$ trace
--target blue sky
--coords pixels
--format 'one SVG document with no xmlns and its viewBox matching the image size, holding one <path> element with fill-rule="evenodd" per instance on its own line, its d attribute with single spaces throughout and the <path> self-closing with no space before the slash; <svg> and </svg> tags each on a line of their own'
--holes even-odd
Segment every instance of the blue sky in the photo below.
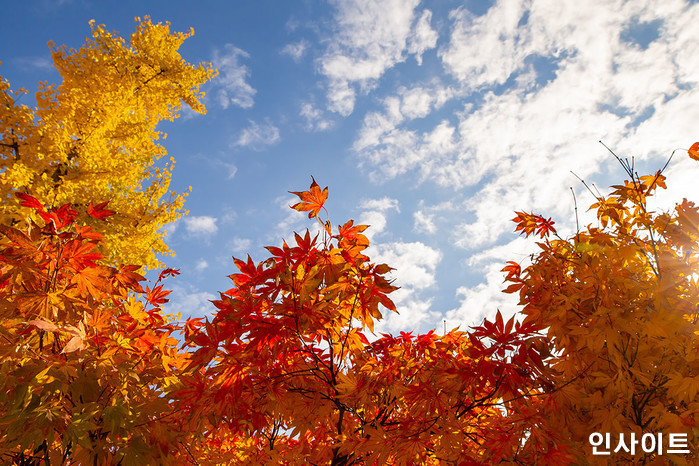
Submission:
<svg viewBox="0 0 699 466">
<path fill-rule="evenodd" d="M 180 51 L 189 62 L 213 61 L 221 75 L 205 87 L 208 115 L 186 114 L 160 128 L 169 134 L 164 147 L 176 160 L 172 189 L 194 188 L 186 204 L 189 216 L 168 227 L 168 243 L 177 255 L 165 259 L 166 266 L 182 268 L 182 274 L 166 284 L 173 290 L 170 310 L 201 317 L 214 309 L 207 301 L 231 286 L 226 276 L 236 271 L 230 256 L 265 259 L 264 245 L 275 245 L 314 224 L 286 207 L 295 200 L 287 191 L 307 190 L 312 175 L 330 190 L 329 208 L 334 225 L 351 218 L 371 225 L 372 259 L 395 267 L 397 315 L 390 315 L 376 331 L 425 330 L 476 324 L 499 308 L 508 315 L 518 308 L 512 296 L 502 294 L 504 261 L 515 260 L 525 265 L 537 246 L 512 234 L 514 210 L 534 211 L 554 218 L 563 234 L 572 234 L 576 224 L 570 186 L 575 190 L 583 224 L 595 221 L 581 212 L 594 200 L 570 171 L 601 189 L 623 178 L 623 171 L 597 140 L 624 156 L 635 157 L 640 174 L 660 168 L 674 148 L 688 147 L 698 138 L 699 104 L 699 4 L 682 0 L 578 1 L 567 0 L 439 1 L 400 0 L 198 1 L 105 2 L 39 0 L 26 2 L 6 2 L 0 38 L 0 73 L 15 88 L 35 89 L 39 81 L 55 82 L 47 41 L 78 48 L 89 34 L 91 18 L 126 37 L 134 30 L 134 17 L 150 15 L 154 22 L 170 21 L 175 31 L 196 30 Z M 680 153 L 667 171 L 671 190 L 658 199 L 657 209 L 668 208 L 683 197 L 696 200 L 696 166 Z"/>
</svg>

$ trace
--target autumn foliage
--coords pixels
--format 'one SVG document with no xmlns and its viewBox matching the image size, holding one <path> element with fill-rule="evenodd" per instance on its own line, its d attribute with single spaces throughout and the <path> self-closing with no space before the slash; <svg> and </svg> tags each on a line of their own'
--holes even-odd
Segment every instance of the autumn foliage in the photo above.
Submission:
<svg viewBox="0 0 699 466">
<path fill-rule="evenodd" d="M 171 402 L 166 395 L 170 386 L 177 381 L 177 369 L 181 367 L 186 355 L 178 350 L 178 341 L 172 333 L 178 328 L 165 320 L 159 306 L 165 301 L 159 288 L 143 290 L 140 284 L 144 279 L 136 266 L 110 267 L 99 265 L 101 255 L 95 251 L 103 237 L 88 226 L 80 226 L 78 214 L 69 204 L 47 210 L 36 198 L 18 193 L 22 206 L 35 210 L 40 223 L 30 222 L 26 231 L 0 224 L 5 240 L 0 251 L 0 399 L 0 459 L 3 463 L 34 464 L 96 463 L 101 464 L 143 464 L 167 457 L 177 429 L 170 426 Z M 103 207 L 89 209 L 94 220 L 105 221 L 113 213 Z M 161 279 L 175 272 L 166 270 L 161 273 Z"/>
<path fill-rule="evenodd" d="M 0 198 L 0 219 L 7 224 L 23 222 L 27 216 L 36 220 L 36 212 L 19 204 L 11 194 L 18 192 L 29 194 L 48 206 L 69 205 L 84 214 L 90 201 L 105 202 L 116 212 L 110 222 L 86 221 L 92 228 L 106 236 L 101 251 L 107 261 L 125 264 L 136 263 L 151 267 L 159 265 L 156 255 L 169 252 L 162 239 L 162 226 L 176 220 L 182 213 L 184 197 L 168 190 L 174 160 L 162 161 L 167 152 L 157 141 L 167 136 L 155 128 L 160 121 L 176 119 L 183 102 L 197 112 L 205 112 L 198 87 L 216 74 L 209 64 L 192 66 L 179 55 L 178 50 L 184 40 L 193 33 L 170 33 L 169 24 L 152 24 L 150 19 L 136 19 L 137 25 L 128 42 L 93 22 L 91 38 L 78 50 L 50 45 L 54 65 L 63 79 L 59 85 L 42 84 L 35 96 L 37 104 L 35 108 L 19 103 L 26 90 L 12 91 L 8 82 L 0 79 Z"/>
<path fill-rule="evenodd" d="M 374 322 L 396 308 L 388 296 L 396 288 L 384 277 L 391 267 L 372 263 L 364 252 L 370 241 L 361 233 L 368 227 L 348 222 L 334 230 L 325 219 L 322 236 L 295 235 L 295 246 L 269 247 L 270 258 L 259 262 L 235 259 L 238 272 L 230 276 L 234 286 L 213 303 L 218 308 L 212 322 L 190 321 L 186 343 L 194 349 L 191 360 L 199 372 L 183 381 L 182 398 L 191 408 L 187 416 L 199 431 L 209 432 L 200 449 L 206 458 L 211 451 L 220 462 L 219 429 L 224 428 L 231 441 L 244 444 L 245 448 L 232 450 L 237 464 L 424 464 L 514 461 L 530 462 L 540 451 L 554 459 L 560 452 L 537 410 L 536 394 L 542 394 L 543 363 L 539 351 L 546 344 L 532 325 L 523 325 L 512 319 L 504 323 L 502 316 L 469 332 L 455 330 L 445 335 L 402 333 L 398 336 L 385 335 L 370 343 Z M 309 191 L 296 193 L 302 201 L 292 207 L 316 217 L 328 195 L 313 182 Z M 538 425 L 545 433 L 522 445 L 521 440 Z"/>
<path fill-rule="evenodd" d="M 4 189 L 0 233 L 0 463 L 23 465 L 64 464 L 434 465 L 505 464 L 696 463 L 699 408 L 699 284 L 699 208 L 685 199 L 669 212 L 652 212 L 647 201 L 667 182 L 662 172 L 642 177 L 622 162 L 629 179 L 605 196 L 595 195 L 596 222 L 563 239 L 550 218 L 516 211 L 515 231 L 538 238 L 538 251 L 527 265 L 511 261 L 504 266 L 505 292 L 519 294 L 521 312 L 507 320 L 499 313 L 475 328 L 426 333 L 374 334 L 374 325 L 388 312 L 400 312 L 391 299 L 390 265 L 371 262 L 366 227 L 350 221 L 333 227 L 326 205 L 330 192 L 314 180 L 292 208 L 317 221 L 319 234 L 295 233 L 292 242 L 268 248 L 264 259 L 234 258 L 233 284 L 212 303 L 211 318 L 179 321 L 162 310 L 169 294 L 162 280 L 179 272 L 164 268 L 153 284 L 145 285 L 141 265 L 151 266 L 160 247 L 158 228 L 176 215 L 182 201 L 144 203 L 145 197 L 158 200 L 166 192 L 169 169 L 156 169 L 152 159 L 138 159 L 134 170 L 112 184 L 104 182 L 148 148 L 163 153 L 155 143 L 157 121 L 173 117 L 182 100 L 200 110 L 196 87 L 215 73 L 207 67 L 193 68 L 175 53 L 185 36 L 146 21 L 139 23 L 129 49 L 120 39 L 93 25 L 93 37 L 79 53 L 54 48 L 54 58 L 65 79 L 60 88 L 44 87 L 36 111 L 15 104 L 6 82 L 3 89 L 0 189 Z M 618 434 L 686 434 L 690 452 L 685 455 L 619 451 L 608 457 L 592 456 L 589 435 L 594 432 Z M 102 105 L 94 93 L 99 81 L 114 95 L 113 107 Z M 137 217 L 151 225 L 124 240 L 118 232 L 132 232 Z M 77 80 L 80 70 L 95 67 L 94 82 Z M 132 255 L 123 255 L 126 240 L 137 244 Z M 699 143 L 687 150 L 691 158 L 699 160 Z M 99 167 L 97 159 L 107 154 L 112 165 Z"/>
<path fill-rule="evenodd" d="M 589 226 L 568 240 L 553 237 L 551 228 L 540 230 L 545 242 L 538 243 L 540 250 L 531 265 L 522 271 L 513 262 L 506 267 L 509 292 L 519 293 L 524 323 L 546 328 L 551 350 L 556 356 L 547 364 L 554 372 L 556 389 L 550 395 L 551 422 L 569 439 L 580 460 L 601 463 L 600 457 L 591 457 L 589 437 L 592 432 L 605 432 L 618 439 L 622 432 L 628 439 L 632 431 L 639 440 L 645 434 L 662 434 L 666 440 L 673 433 L 686 433 L 690 450 L 699 444 L 699 358 L 699 289 L 697 279 L 699 268 L 699 208 L 685 199 L 669 212 L 651 212 L 648 201 L 658 188 L 665 188 L 665 176 L 660 172 L 639 177 L 624 160 L 623 165 L 630 178 L 605 197 L 599 196 L 591 208 L 597 212 L 598 224 Z M 696 450 L 687 455 L 670 455 L 664 458 L 638 451 L 633 455 L 620 451 L 612 462 L 632 461 L 692 463 L 697 461 Z M 526 218 L 518 218 L 518 228 L 528 232 L 535 222 Z M 690 157 L 695 158 L 697 143 L 690 150 Z"/>
</svg>

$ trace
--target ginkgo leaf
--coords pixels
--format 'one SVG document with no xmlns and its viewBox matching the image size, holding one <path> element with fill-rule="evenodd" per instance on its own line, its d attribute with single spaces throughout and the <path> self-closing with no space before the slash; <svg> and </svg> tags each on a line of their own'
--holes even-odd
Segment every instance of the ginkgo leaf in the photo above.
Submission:
<svg viewBox="0 0 699 466">
<path fill-rule="evenodd" d="M 7 80 L 0 79 L 0 129 L 3 157 L 12 162 L 3 167 L 0 210 L 0 383 L 0 455 L 3 464 L 188 464 L 183 445 L 193 445 L 193 430 L 181 427 L 188 423 L 184 400 L 175 389 L 196 387 L 183 381 L 200 373 L 185 370 L 192 358 L 175 337 L 181 328 L 176 316 L 164 316 L 159 306 L 145 310 L 148 299 L 161 304 L 166 293 L 158 282 L 146 297 L 138 282 L 145 279 L 138 269 L 158 266 L 157 256 L 168 251 L 159 229 L 181 216 L 184 198 L 169 191 L 172 162 L 152 165 L 166 154 L 157 141 L 164 136 L 156 128 L 160 121 L 175 119 L 183 101 L 199 112 L 203 111 L 199 86 L 216 74 L 210 64 L 189 65 L 177 50 L 190 33 L 171 32 L 169 24 L 154 24 L 137 18 L 136 32 L 127 41 L 92 22 L 92 34 L 83 46 L 74 50 L 49 44 L 60 84 L 41 83 L 32 107 L 17 97 L 24 93 L 12 91 Z M 167 268 L 158 277 L 159 282 L 176 272 Z M 90 202 L 94 199 L 110 199 L 109 209 L 106 202 Z M 237 464 L 236 457 L 218 464 Z M 218 355 L 213 350 L 205 364 Z"/>
<path fill-rule="evenodd" d="M 138 263 L 152 268 L 159 265 L 158 255 L 170 251 L 159 231 L 160 226 L 176 221 L 182 215 L 186 193 L 176 194 L 169 188 L 174 160 L 153 166 L 157 160 L 168 160 L 157 122 L 175 119 L 184 103 L 197 113 L 204 112 L 203 93 L 198 88 L 217 74 L 210 63 L 190 64 L 180 55 L 179 48 L 192 31 L 177 34 L 166 24 L 153 24 L 148 17 L 136 21 L 136 30 L 127 40 L 93 22 L 89 39 L 80 47 L 65 48 L 49 43 L 52 62 L 60 72 L 60 83 L 40 85 L 33 107 L 17 98 L 6 80 L 0 80 L 0 132 L 8 145 L 3 152 L 16 145 L 18 161 L 3 173 L 4 181 L 0 189 L 0 196 L 7 200 L 19 189 L 20 202 L 3 202 L 0 206 L 0 214 L 8 218 L 53 221 L 59 231 L 70 222 L 58 208 L 49 214 L 43 206 L 78 205 L 85 222 L 104 235 L 108 262 L 118 264 Z M 101 201 L 109 198 L 109 207 Z M 109 226 L 102 222 L 108 218 Z"/>
</svg>

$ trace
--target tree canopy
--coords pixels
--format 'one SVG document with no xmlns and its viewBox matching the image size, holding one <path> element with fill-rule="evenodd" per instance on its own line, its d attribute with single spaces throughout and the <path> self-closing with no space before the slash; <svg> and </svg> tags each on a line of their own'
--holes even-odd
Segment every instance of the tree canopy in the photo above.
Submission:
<svg viewBox="0 0 699 466">
<path fill-rule="evenodd" d="M 102 253 L 109 262 L 136 263 L 152 268 L 160 264 L 157 255 L 170 252 L 163 240 L 163 226 L 176 220 L 183 212 L 184 195 L 168 191 L 174 159 L 164 162 L 165 148 L 157 142 L 166 135 L 157 129 L 159 121 L 176 119 L 183 102 L 196 112 L 205 113 L 199 86 L 217 74 L 210 64 L 190 65 L 178 53 L 179 46 L 194 33 L 171 33 L 168 24 L 152 24 L 149 18 L 137 19 L 136 29 L 129 42 L 92 22 L 92 36 L 78 51 L 49 43 L 54 64 L 63 79 L 59 85 L 42 83 L 36 95 L 36 107 L 32 108 L 18 102 L 26 90 L 11 91 L 8 81 L 0 80 L 0 217 L 5 224 L 20 224 L 35 213 L 19 204 L 13 196 L 14 192 L 28 193 L 49 207 L 70 204 L 81 213 L 85 213 L 90 201 L 96 204 L 107 202 L 116 213 L 109 223 L 86 222 L 106 236 Z"/>
</svg>

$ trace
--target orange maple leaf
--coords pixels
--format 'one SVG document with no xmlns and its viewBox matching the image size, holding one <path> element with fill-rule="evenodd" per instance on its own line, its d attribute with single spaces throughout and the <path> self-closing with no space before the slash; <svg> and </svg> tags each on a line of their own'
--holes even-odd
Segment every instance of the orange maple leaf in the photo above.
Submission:
<svg viewBox="0 0 699 466">
<path fill-rule="evenodd" d="M 312 182 L 309 191 L 297 192 L 288 191 L 298 196 L 302 201 L 293 205 L 290 207 L 300 212 L 309 211 L 308 218 L 312 218 L 316 217 L 319 211 L 320 211 L 328 197 L 328 188 L 326 187 L 321 191 L 319 186 L 312 176 Z"/>
<path fill-rule="evenodd" d="M 695 142 L 688 150 L 689 157 L 695 160 L 699 161 L 699 142 Z"/>
</svg>

